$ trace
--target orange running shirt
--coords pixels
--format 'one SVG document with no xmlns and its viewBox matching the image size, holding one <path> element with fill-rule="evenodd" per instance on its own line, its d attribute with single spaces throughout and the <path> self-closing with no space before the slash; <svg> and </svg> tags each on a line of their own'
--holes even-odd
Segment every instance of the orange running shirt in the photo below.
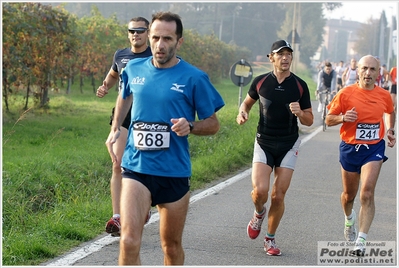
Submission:
<svg viewBox="0 0 399 268">
<path fill-rule="evenodd" d="M 385 137 L 385 127 L 383 119 L 385 113 L 392 113 L 394 110 L 392 99 L 389 92 L 380 87 L 375 86 L 373 90 L 368 90 L 360 88 L 357 83 L 340 90 L 335 96 L 328 106 L 329 114 L 337 115 L 344 114 L 349 110 L 355 107 L 358 117 L 357 121 L 353 122 L 344 122 L 340 129 L 340 136 L 343 141 L 348 144 L 375 144 Z"/>
<path fill-rule="evenodd" d="M 397 75 L 396 71 L 397 67 L 395 66 L 391 69 L 390 73 L 392 84 L 396 85 L 397 83 Z"/>
</svg>

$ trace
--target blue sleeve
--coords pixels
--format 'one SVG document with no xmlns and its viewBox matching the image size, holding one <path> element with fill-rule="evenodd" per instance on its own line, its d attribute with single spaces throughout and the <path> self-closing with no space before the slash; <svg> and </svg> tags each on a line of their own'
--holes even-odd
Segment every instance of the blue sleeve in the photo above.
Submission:
<svg viewBox="0 0 399 268">
<path fill-rule="evenodd" d="M 128 85 L 128 76 L 126 70 L 126 68 L 125 67 L 122 71 L 121 75 L 120 73 L 121 84 L 120 82 L 121 86 L 120 93 L 123 99 L 126 99 L 131 93 L 130 89 Z"/>
<path fill-rule="evenodd" d="M 194 103 L 198 118 L 201 120 L 209 117 L 222 108 L 225 104 L 221 96 L 211 83 L 207 74 L 203 72 L 199 77 L 199 78 L 195 84 L 194 89 Z"/>
</svg>

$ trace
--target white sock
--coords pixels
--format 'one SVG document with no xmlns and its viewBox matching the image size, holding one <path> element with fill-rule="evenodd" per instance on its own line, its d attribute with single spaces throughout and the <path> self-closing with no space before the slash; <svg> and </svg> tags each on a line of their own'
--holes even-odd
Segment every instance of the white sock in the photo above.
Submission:
<svg viewBox="0 0 399 268">
<path fill-rule="evenodd" d="M 367 234 L 362 232 L 360 232 L 359 231 L 358 236 L 356 243 L 360 242 L 364 242 L 366 240 L 367 236 Z"/>
<path fill-rule="evenodd" d="M 120 214 L 115 214 L 114 213 L 113 218 L 120 218 Z"/>
<path fill-rule="evenodd" d="M 353 210 L 349 216 L 345 216 L 346 220 L 348 221 L 352 221 L 353 217 Z"/>
</svg>

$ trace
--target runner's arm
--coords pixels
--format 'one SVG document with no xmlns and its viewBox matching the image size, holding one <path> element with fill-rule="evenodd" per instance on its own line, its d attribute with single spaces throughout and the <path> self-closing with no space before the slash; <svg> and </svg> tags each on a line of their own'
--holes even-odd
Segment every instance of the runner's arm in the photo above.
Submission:
<svg viewBox="0 0 399 268">
<path fill-rule="evenodd" d="M 308 109 L 301 110 L 301 111 L 297 116 L 299 119 L 301 124 L 305 125 L 306 126 L 311 126 L 313 123 L 314 118 L 312 110 L 312 108 L 308 108 Z"/>
<path fill-rule="evenodd" d="M 256 102 L 258 100 L 255 100 L 247 94 L 245 99 L 244 100 L 240 105 L 238 114 L 236 118 L 236 122 L 241 125 L 245 123 L 248 119 L 249 117 L 249 113 L 252 107 Z"/>
<path fill-rule="evenodd" d="M 106 77 L 104 80 L 102 85 L 98 87 L 96 94 L 97 96 L 101 98 L 108 94 L 109 89 L 113 87 L 116 83 L 118 80 L 118 73 L 116 72 L 111 68 Z"/>
</svg>

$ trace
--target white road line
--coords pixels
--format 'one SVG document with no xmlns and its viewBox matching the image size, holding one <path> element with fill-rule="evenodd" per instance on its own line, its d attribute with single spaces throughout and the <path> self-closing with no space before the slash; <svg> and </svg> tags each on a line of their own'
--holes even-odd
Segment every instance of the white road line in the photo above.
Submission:
<svg viewBox="0 0 399 268">
<path fill-rule="evenodd" d="M 117 237 L 113 237 L 108 235 L 95 241 L 74 251 L 59 259 L 46 265 L 47 266 L 72 266 L 76 262 L 81 259 L 91 254 L 100 250 L 104 247 L 120 239 Z M 224 188 L 248 176 L 251 174 L 251 167 L 241 173 L 236 175 L 233 177 L 201 192 L 190 198 L 190 204 L 200 200 L 208 196 L 218 192 Z M 322 126 L 321 126 L 311 133 L 307 135 L 302 139 L 301 146 L 307 142 L 322 130 Z M 159 220 L 159 216 L 158 212 L 154 212 L 151 217 L 150 220 L 146 226 L 150 224 Z"/>
</svg>

